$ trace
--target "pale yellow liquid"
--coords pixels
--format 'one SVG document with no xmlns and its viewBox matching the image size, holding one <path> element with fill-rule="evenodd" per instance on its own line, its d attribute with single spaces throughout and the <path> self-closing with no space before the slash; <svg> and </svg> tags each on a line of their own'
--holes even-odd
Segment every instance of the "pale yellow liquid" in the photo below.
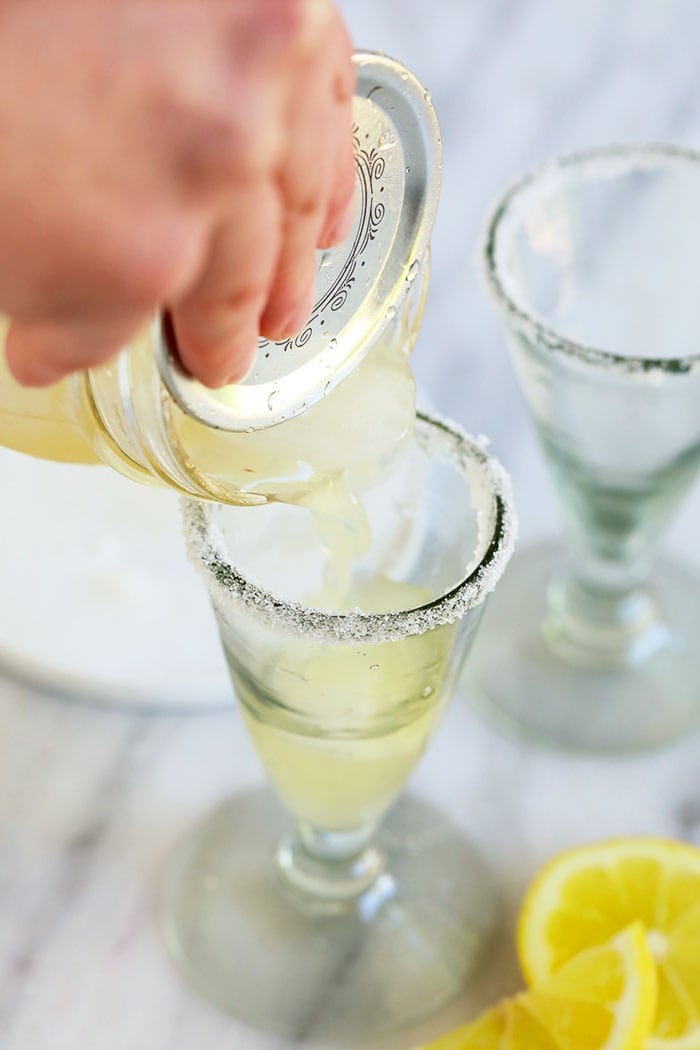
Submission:
<svg viewBox="0 0 700 1050">
<path fill-rule="evenodd" d="M 292 813 L 320 829 L 344 831 L 378 819 L 399 792 L 423 752 L 442 710 L 454 626 L 447 626 L 401 640 L 367 646 L 329 645 L 309 654 L 307 647 L 291 645 L 277 655 L 274 666 L 262 671 L 268 698 L 274 698 L 292 710 L 285 712 L 265 702 L 260 692 L 231 667 L 246 723 L 258 753 L 279 795 Z M 351 598 L 368 611 L 414 607 L 430 596 L 423 589 L 379 577 L 353 592 Z"/>
<path fill-rule="evenodd" d="M 267 430 L 236 434 L 212 430 L 173 408 L 174 428 L 186 456 L 203 475 L 224 481 L 232 491 L 253 492 L 288 502 L 300 502 L 307 495 L 343 472 L 368 470 L 373 464 L 385 465 L 412 430 L 414 409 L 414 382 L 406 356 L 407 341 L 400 330 L 386 337 L 339 386 L 306 413 Z M 92 431 L 84 432 L 76 421 L 70 379 L 41 390 L 22 388 L 10 375 L 3 356 L 0 365 L 0 445 L 38 457 L 69 463 L 99 462 L 91 447 Z M 133 345 L 130 352 L 144 359 L 152 357 L 151 335 L 145 332 Z M 0 318 L 0 346 L 4 345 L 5 322 Z"/>
<path fill-rule="evenodd" d="M 35 457 L 70 463 L 97 463 L 97 459 L 73 415 L 70 386 L 64 382 L 42 389 L 26 389 L 16 382 L 9 373 L 3 352 L 0 356 L 0 445 Z M 7 324 L 0 316 L 0 347 L 4 347 L 4 341 Z"/>
</svg>

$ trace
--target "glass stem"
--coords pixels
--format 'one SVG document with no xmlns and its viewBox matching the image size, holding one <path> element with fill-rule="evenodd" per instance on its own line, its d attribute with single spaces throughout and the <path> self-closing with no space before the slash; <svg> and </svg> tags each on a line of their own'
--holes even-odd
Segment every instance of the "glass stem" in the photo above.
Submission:
<svg viewBox="0 0 700 1050">
<path fill-rule="evenodd" d="M 358 900 L 379 882 L 385 868 L 384 856 L 372 841 L 376 826 L 375 822 L 347 831 L 332 831 L 320 829 L 300 820 L 294 831 L 282 838 L 277 848 L 276 859 L 278 871 L 288 889 L 292 891 L 299 904 L 310 910 L 336 912 L 356 905 Z"/>
<path fill-rule="evenodd" d="M 595 550 L 593 536 L 574 544 L 572 561 L 567 571 L 551 583 L 548 593 L 548 612 L 543 625 L 544 636 L 551 647 L 565 662 L 603 669 L 630 668 L 645 662 L 666 643 L 667 631 L 660 618 L 656 603 L 645 587 L 651 563 L 650 551 L 636 552 L 634 557 L 625 556 L 621 550 Z"/>
</svg>

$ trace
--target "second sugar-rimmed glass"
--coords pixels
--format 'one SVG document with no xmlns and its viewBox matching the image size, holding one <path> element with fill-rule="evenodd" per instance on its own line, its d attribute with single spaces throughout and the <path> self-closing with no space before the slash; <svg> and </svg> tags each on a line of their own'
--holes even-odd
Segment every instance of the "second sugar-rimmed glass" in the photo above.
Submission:
<svg viewBox="0 0 700 1050">
<path fill-rule="evenodd" d="M 498 722 L 552 744 L 590 751 L 632 751 L 664 744 L 700 723 L 700 586 L 688 565 L 656 557 L 659 540 L 700 467 L 700 238 L 700 154 L 668 145 L 606 147 L 549 162 L 508 191 L 490 218 L 483 261 L 489 289 L 507 324 L 514 362 L 552 477 L 565 524 L 567 548 L 551 544 L 522 551 L 489 614 L 477 656 L 470 666 L 471 693 Z"/>
<path fill-rule="evenodd" d="M 359 608 L 333 611 L 334 590 L 323 577 L 325 560 L 308 515 L 298 508 L 271 506 L 242 510 L 188 502 L 184 511 L 189 551 L 209 590 L 243 717 L 267 773 L 291 820 L 267 798 L 256 795 L 233 798 L 210 816 L 180 846 L 167 869 L 162 900 L 163 923 L 170 952 L 192 983 L 208 998 L 252 1024 L 297 1039 L 321 1036 L 364 1038 L 428 1015 L 461 989 L 473 969 L 494 918 L 494 891 L 479 859 L 454 826 L 425 804 L 403 799 L 379 825 L 424 750 L 448 699 L 474 636 L 486 598 L 500 577 L 512 550 L 515 522 L 506 475 L 482 447 L 451 424 L 419 415 L 412 444 L 397 472 L 367 495 L 372 545 L 353 570 Z"/>
</svg>

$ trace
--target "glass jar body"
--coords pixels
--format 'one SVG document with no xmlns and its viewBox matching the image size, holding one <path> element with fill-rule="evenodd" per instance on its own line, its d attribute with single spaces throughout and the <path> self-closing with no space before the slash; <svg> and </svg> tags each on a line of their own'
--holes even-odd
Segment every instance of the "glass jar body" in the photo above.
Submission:
<svg viewBox="0 0 700 1050">
<path fill-rule="evenodd" d="M 413 419 L 412 380 L 405 361 L 417 338 L 427 291 L 430 267 L 425 263 L 398 313 L 377 344 L 344 381 L 310 411 L 269 429 L 246 434 L 215 430 L 191 418 L 176 405 L 161 382 L 153 351 L 158 325 L 142 333 L 109 364 L 73 375 L 46 389 L 26 389 L 13 379 L 3 359 L 0 369 L 0 445 L 41 458 L 70 463 L 104 463 L 132 479 L 149 484 L 161 484 L 192 497 L 244 505 L 280 498 L 292 500 L 315 476 L 319 482 L 361 457 L 365 444 L 369 448 L 369 430 L 379 429 L 374 440 L 380 450 L 401 437 L 404 419 Z M 362 426 L 353 424 L 360 386 L 363 390 Z M 0 346 L 4 346 L 7 322 L 0 320 Z"/>
</svg>

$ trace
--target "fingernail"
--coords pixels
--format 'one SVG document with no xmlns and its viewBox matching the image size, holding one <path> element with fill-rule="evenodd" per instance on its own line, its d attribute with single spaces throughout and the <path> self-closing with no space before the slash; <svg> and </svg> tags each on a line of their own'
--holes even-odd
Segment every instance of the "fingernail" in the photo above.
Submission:
<svg viewBox="0 0 700 1050">
<path fill-rule="evenodd" d="M 282 339 L 289 339 L 290 336 L 297 335 L 306 327 L 306 323 L 309 319 L 314 311 L 314 301 L 316 297 L 316 280 L 306 293 L 301 301 L 301 305 L 284 325 Z"/>
<path fill-rule="evenodd" d="M 229 385 L 243 382 L 251 373 L 254 367 L 257 353 L 257 343 L 256 346 L 250 350 L 248 354 L 243 354 L 239 356 L 236 362 L 236 366 L 228 375 L 225 381 L 225 385 Z"/>
<path fill-rule="evenodd" d="M 190 373 L 206 387 L 215 390 L 243 381 L 250 373 L 255 362 L 257 343 L 256 347 L 246 351 L 236 348 L 233 364 L 230 359 L 230 355 L 222 352 L 220 362 L 216 368 L 211 361 L 205 370 L 198 367 L 190 369 Z"/>
</svg>

